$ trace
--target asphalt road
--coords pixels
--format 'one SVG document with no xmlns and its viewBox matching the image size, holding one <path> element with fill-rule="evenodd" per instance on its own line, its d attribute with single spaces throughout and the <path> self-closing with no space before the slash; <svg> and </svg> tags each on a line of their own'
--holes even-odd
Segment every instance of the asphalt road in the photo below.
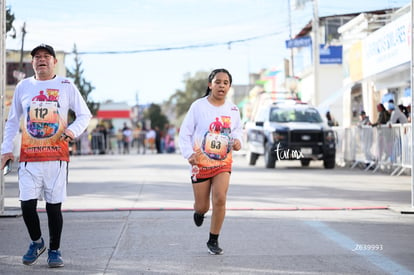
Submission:
<svg viewBox="0 0 414 275">
<path fill-rule="evenodd" d="M 411 210 L 411 180 L 409 176 L 393 177 L 385 174 L 366 172 L 356 169 L 341 168 L 330 170 L 323 169 L 321 162 L 312 163 L 310 167 L 302 168 L 299 162 L 279 162 L 276 169 L 264 169 L 259 159 L 257 167 L 248 166 L 243 156 L 236 156 L 229 190 L 226 219 L 220 237 L 220 244 L 225 252 L 221 257 L 208 255 L 205 244 L 209 230 L 209 211 L 204 225 L 199 228 L 195 227 L 192 220 L 193 197 L 187 164 L 178 154 L 148 155 L 105 155 L 72 157 L 69 176 L 68 199 L 63 205 L 64 213 L 64 228 L 61 248 L 65 265 L 63 269 L 47 269 L 46 256 L 42 255 L 34 266 L 21 265 L 21 257 L 27 248 L 29 240 L 18 209 L 17 177 L 15 173 L 6 177 L 6 216 L 0 219 L 0 274 L 45 274 L 50 273 L 75 274 L 414 274 L 414 217 Z M 46 215 L 43 211 L 44 203 L 39 203 L 44 238 L 48 240 Z"/>
</svg>

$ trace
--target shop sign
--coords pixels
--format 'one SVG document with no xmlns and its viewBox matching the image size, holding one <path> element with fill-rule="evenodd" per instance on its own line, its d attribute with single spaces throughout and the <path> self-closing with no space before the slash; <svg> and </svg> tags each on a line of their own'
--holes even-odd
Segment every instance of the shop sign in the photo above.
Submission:
<svg viewBox="0 0 414 275">
<path fill-rule="evenodd" d="M 311 45 L 312 44 L 311 37 L 309 36 L 303 36 L 305 37 L 300 37 L 295 39 L 287 40 L 285 41 L 286 47 L 287 48 L 294 48 L 307 47 Z"/>
<path fill-rule="evenodd" d="M 320 64 L 342 64 L 342 46 L 330 46 L 320 45 Z"/>
<path fill-rule="evenodd" d="M 410 61 L 411 52 L 410 31 L 410 14 L 407 13 L 368 36 L 363 42 L 363 53 L 362 57 L 363 65 L 363 72 L 364 78 L 405 63 Z"/>
</svg>

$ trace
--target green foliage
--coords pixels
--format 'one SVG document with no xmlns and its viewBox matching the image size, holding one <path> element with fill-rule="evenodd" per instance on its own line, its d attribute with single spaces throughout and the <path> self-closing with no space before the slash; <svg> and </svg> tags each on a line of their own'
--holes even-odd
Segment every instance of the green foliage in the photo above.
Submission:
<svg viewBox="0 0 414 275">
<path fill-rule="evenodd" d="M 14 31 L 14 33 L 12 37 L 14 38 L 16 37 L 15 30 L 13 26 L 13 24 L 15 17 L 13 12 L 12 14 L 11 7 L 6 7 L 6 33 L 13 29 Z"/>
<path fill-rule="evenodd" d="M 73 70 L 67 69 L 67 76 L 73 79 L 75 85 L 76 85 L 90 110 L 93 115 L 96 115 L 99 109 L 100 105 L 100 104 L 89 100 L 88 98 L 90 94 L 90 93 L 96 88 L 92 86 L 91 82 L 86 81 L 83 77 L 84 70 L 82 68 L 82 63 L 80 59 L 77 51 L 76 44 L 74 46 L 73 53 L 75 56 L 74 61 L 75 59 L 75 66 Z"/>
<path fill-rule="evenodd" d="M 176 109 L 176 114 L 177 118 L 184 116 L 187 112 L 191 104 L 197 99 L 204 96 L 207 88 L 208 82 L 208 78 L 209 72 L 199 71 L 193 77 L 189 74 L 186 76 L 184 81 L 185 85 L 185 91 L 178 90 L 168 99 L 168 104 L 175 105 Z"/>
<path fill-rule="evenodd" d="M 163 114 L 160 106 L 156 104 L 152 103 L 149 108 L 145 111 L 144 116 L 145 119 L 149 119 L 151 122 L 151 128 L 153 128 L 157 127 L 161 130 L 163 130 L 164 126 L 169 123 L 169 121 L 167 117 Z"/>
</svg>

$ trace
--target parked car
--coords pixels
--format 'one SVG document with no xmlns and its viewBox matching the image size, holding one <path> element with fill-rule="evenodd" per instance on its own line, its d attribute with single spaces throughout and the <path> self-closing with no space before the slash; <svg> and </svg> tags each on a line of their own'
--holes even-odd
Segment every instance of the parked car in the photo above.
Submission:
<svg viewBox="0 0 414 275">
<path fill-rule="evenodd" d="M 322 160 L 324 168 L 331 169 L 335 167 L 336 137 L 334 132 L 322 118 L 318 110 L 310 105 L 294 101 L 287 101 L 285 102 L 276 102 L 267 106 L 263 106 L 257 113 L 255 121 L 246 124 L 246 137 L 247 157 L 250 165 L 255 165 L 259 156 L 264 156 L 265 168 L 275 168 L 276 162 L 284 160 L 300 160 L 302 166 L 309 166 L 311 160 Z"/>
</svg>

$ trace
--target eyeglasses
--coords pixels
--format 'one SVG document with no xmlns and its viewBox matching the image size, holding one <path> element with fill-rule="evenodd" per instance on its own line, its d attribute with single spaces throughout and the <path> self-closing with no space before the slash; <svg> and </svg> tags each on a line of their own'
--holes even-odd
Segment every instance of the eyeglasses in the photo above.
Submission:
<svg viewBox="0 0 414 275">
<path fill-rule="evenodd" d="M 32 58 L 37 60 L 42 59 L 50 59 L 54 56 L 47 54 L 43 54 L 45 55 L 36 55 Z"/>
</svg>

